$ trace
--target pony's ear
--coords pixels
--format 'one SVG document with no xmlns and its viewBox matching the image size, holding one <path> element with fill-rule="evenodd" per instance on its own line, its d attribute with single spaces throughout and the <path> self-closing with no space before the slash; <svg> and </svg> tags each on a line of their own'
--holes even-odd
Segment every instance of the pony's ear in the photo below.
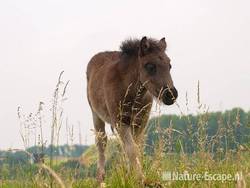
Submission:
<svg viewBox="0 0 250 188">
<path fill-rule="evenodd" d="M 144 56 L 147 52 L 149 50 L 150 46 L 149 42 L 146 36 L 145 36 L 141 39 L 140 43 L 140 47 L 139 52 L 140 52 L 140 56 Z"/>
<path fill-rule="evenodd" d="M 164 37 L 159 41 L 159 45 L 161 50 L 165 51 L 165 50 L 167 46 L 165 39 L 165 37 Z"/>
</svg>

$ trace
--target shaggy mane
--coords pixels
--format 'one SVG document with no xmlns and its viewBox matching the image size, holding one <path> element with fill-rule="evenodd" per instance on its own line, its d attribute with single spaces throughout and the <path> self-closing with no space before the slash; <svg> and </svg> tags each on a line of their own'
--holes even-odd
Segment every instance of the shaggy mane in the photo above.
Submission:
<svg viewBox="0 0 250 188">
<path fill-rule="evenodd" d="M 140 41 L 139 39 L 130 39 L 123 41 L 121 44 L 120 49 L 123 55 L 132 56 L 137 56 L 139 51 Z M 150 38 L 147 39 L 150 45 L 149 50 L 149 52 L 153 52 L 160 51 L 160 48 L 157 40 Z"/>
</svg>

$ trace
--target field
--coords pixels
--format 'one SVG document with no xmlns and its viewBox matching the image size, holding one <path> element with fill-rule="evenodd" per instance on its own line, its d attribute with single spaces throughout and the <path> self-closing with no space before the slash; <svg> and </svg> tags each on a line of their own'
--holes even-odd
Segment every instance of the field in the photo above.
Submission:
<svg viewBox="0 0 250 188">
<path fill-rule="evenodd" d="M 144 156 L 143 163 L 143 168 L 148 183 L 149 183 L 148 187 L 157 187 L 158 184 L 164 187 L 246 187 L 250 184 L 250 176 L 249 171 L 250 165 L 249 152 L 243 151 L 239 151 L 236 153 L 228 153 L 221 159 L 214 159 L 211 154 L 204 152 L 200 152 L 190 155 L 184 154 L 163 154 L 159 147 L 153 156 Z M 15 179 L 9 178 L 8 169 L 1 169 L 2 179 L 0 183 L 1 187 L 49 187 L 53 184 L 53 187 L 97 187 L 97 183 L 94 177 L 96 166 L 95 160 L 92 157 L 94 153 L 96 157 L 94 146 L 89 148 L 86 152 L 84 165 L 79 166 L 78 162 L 71 159 L 66 160 L 62 159 L 54 160 L 53 170 L 57 173 L 51 177 L 52 172 L 40 164 L 15 165 Z M 132 172 L 128 173 L 125 159 L 117 155 L 113 151 L 113 157 L 110 156 L 107 167 L 106 183 L 106 187 L 122 187 L 127 188 L 142 187 L 138 182 Z M 178 180 L 164 180 L 164 173 L 168 172 L 193 175 L 196 174 L 207 175 L 207 179 L 198 180 L 178 177 Z M 231 179 L 227 178 L 229 174 L 233 178 Z M 212 180 L 208 178 L 215 178 Z M 114 149 L 115 145 L 111 148 Z"/>
<path fill-rule="evenodd" d="M 136 172 L 131 168 L 129 168 L 127 158 L 123 151 L 119 138 L 115 135 L 109 139 L 108 145 L 106 153 L 107 156 L 105 184 L 101 187 L 120 188 L 161 187 L 236 187 L 240 188 L 249 187 L 250 183 L 250 158 L 249 123 L 250 113 L 237 108 L 230 111 L 213 113 L 208 112 L 205 106 L 200 104 L 199 95 L 199 85 L 198 88 L 197 96 L 198 100 L 198 112 L 196 115 L 184 114 L 179 116 L 175 115 L 168 115 L 160 114 L 149 121 L 149 127 L 145 136 L 144 144 L 140 146 L 141 160 L 146 179 L 143 185 L 136 177 Z M 5 188 L 22 187 L 74 187 L 93 188 L 98 187 L 95 177 L 96 171 L 97 152 L 95 146 L 79 146 L 72 144 L 65 145 L 64 147 L 58 145 L 59 134 L 62 126 L 63 110 L 61 106 L 64 100 L 68 82 L 61 82 L 61 73 L 53 95 L 51 136 L 50 145 L 46 147 L 43 139 L 42 118 L 41 114 L 42 110 L 42 103 L 40 103 L 38 111 L 32 115 L 24 115 L 18 107 L 18 115 L 20 119 L 21 134 L 26 150 L 17 150 L 1 151 L 0 156 L 0 187 Z M 30 137 L 34 130 L 30 131 L 30 125 L 37 127 L 35 137 L 37 138 L 36 145 L 32 147 L 27 147 L 30 141 Z M 68 127 L 69 135 L 73 137 L 73 131 Z"/>
</svg>

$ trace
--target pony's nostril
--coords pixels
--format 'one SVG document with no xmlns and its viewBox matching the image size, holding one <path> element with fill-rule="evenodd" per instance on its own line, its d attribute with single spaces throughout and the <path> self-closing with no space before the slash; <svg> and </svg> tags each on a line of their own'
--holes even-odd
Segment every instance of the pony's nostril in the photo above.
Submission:
<svg viewBox="0 0 250 188">
<path fill-rule="evenodd" d="M 173 97 L 176 99 L 178 96 L 178 91 L 175 89 L 177 88 L 173 88 L 171 89 Z"/>
<path fill-rule="evenodd" d="M 164 94 L 164 96 L 168 98 L 172 98 L 172 94 L 171 91 L 167 90 Z"/>
<path fill-rule="evenodd" d="M 166 100 L 170 100 L 175 101 L 178 96 L 178 91 L 174 88 L 170 88 L 172 89 L 168 89 L 164 92 L 163 96 Z"/>
<path fill-rule="evenodd" d="M 172 105 L 174 103 L 175 99 L 175 98 L 172 93 L 171 90 L 169 91 L 165 91 L 163 96 L 162 99 L 164 104 L 168 105 Z"/>
<path fill-rule="evenodd" d="M 167 105 L 172 105 L 175 101 L 177 99 L 178 93 L 175 87 L 171 88 L 165 88 L 165 89 L 162 96 L 163 103 Z"/>
</svg>

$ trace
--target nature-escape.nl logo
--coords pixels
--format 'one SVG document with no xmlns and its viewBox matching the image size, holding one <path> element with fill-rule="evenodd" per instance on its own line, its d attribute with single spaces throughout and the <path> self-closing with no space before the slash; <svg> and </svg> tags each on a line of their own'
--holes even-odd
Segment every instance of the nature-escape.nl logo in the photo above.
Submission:
<svg viewBox="0 0 250 188">
<path fill-rule="evenodd" d="M 180 172 L 164 171 L 162 175 L 162 179 L 165 181 L 172 181 L 170 180 L 177 181 L 219 181 L 223 182 L 228 181 L 237 181 L 242 179 L 242 172 L 237 172 L 236 174 L 224 173 L 211 173 L 207 171 L 200 173 L 190 173 L 187 171 L 185 171 L 181 173 Z"/>
</svg>

